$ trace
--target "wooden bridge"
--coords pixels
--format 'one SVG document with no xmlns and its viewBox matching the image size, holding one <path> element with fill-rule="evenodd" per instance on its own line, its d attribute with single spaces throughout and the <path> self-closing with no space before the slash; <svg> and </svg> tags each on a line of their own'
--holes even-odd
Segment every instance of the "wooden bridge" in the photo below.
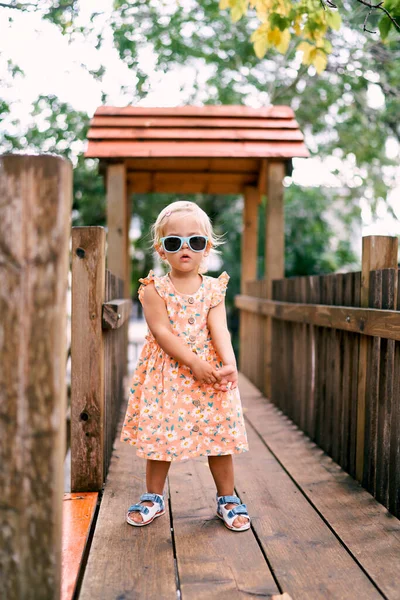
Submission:
<svg viewBox="0 0 400 600">
<path fill-rule="evenodd" d="M 398 598 L 400 586 L 400 522 L 313 443 L 242 375 L 240 385 L 250 451 L 235 457 L 236 492 L 248 506 L 253 525 L 249 531 L 236 534 L 226 529 L 216 515 L 215 488 L 206 457 L 172 465 L 166 482 L 167 513 L 148 527 L 135 528 L 126 524 L 124 518 L 127 507 L 141 495 L 145 485 L 145 461 L 132 455 L 132 448 L 117 439 L 98 516 L 89 556 L 79 594 L 80 599 L 138 598 L 172 600 L 179 598 L 196 599 L 288 598 L 299 599 L 358 598 L 363 599 Z"/>
<path fill-rule="evenodd" d="M 127 141 L 115 143 L 112 115 L 102 114 L 100 133 L 93 130 L 91 139 L 113 140 L 112 158 L 104 159 L 101 167 L 107 174 L 108 214 L 108 251 L 103 227 L 75 228 L 72 233 L 72 386 L 69 410 L 71 434 L 66 436 L 65 362 L 67 358 L 65 300 L 69 253 L 72 176 L 70 165 L 61 158 L 8 156 L 0 158 L 0 300 L 1 500 L 0 509 L 0 596 L 8 599 L 68 599 L 239 598 L 254 596 L 285 599 L 400 598 L 400 316 L 397 238 L 364 237 L 361 273 L 283 279 L 283 178 L 289 157 L 304 151 L 291 113 L 280 109 L 269 113 L 223 109 L 224 117 L 208 107 L 209 114 L 152 115 L 153 133 L 138 134 L 140 127 L 149 127 L 149 115 L 117 115 Z M 145 490 L 144 461 L 136 457 L 132 448 L 118 441 L 129 382 L 125 361 L 130 307 L 127 235 L 127 190 L 171 189 L 179 181 L 184 186 L 201 185 L 203 190 L 235 191 L 245 194 L 241 294 L 234 299 L 240 312 L 240 388 L 251 451 L 235 457 L 236 493 L 247 503 L 252 520 L 251 530 L 237 534 L 227 530 L 215 514 L 215 490 L 205 457 L 172 466 L 166 483 L 167 513 L 148 527 L 134 528 L 125 523 L 126 508 Z M 269 194 L 265 278 L 258 282 L 255 277 L 258 200 L 263 190 Z M 152 135 L 170 138 L 159 145 L 160 157 L 137 159 L 141 140 Z M 200 149 L 194 158 L 193 139 L 180 146 L 192 155 L 170 158 L 175 136 L 194 137 Z M 69 440 L 71 453 L 71 492 L 63 494 L 63 463 Z M 243 130 L 252 125 L 251 142 L 243 142 Z M 237 139 L 223 140 L 234 123 Z M 236 163 L 240 177 L 218 177 L 234 171 Z M 121 156 L 129 148 L 137 158 Z M 229 153 L 221 161 L 210 154 Z"/>
</svg>

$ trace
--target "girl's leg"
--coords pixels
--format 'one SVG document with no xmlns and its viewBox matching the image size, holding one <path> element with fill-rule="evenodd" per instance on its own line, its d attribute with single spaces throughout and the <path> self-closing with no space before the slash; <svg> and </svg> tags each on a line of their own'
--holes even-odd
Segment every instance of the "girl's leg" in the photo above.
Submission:
<svg viewBox="0 0 400 600">
<path fill-rule="evenodd" d="M 165 482 L 171 462 L 169 461 L 148 460 L 146 466 L 146 480 L 147 492 L 162 495 L 163 493 Z M 132 511 L 129 515 L 131 519 L 136 522 L 141 522 L 143 519 L 141 514 L 136 511 Z M 154 502 L 148 501 L 143 501 L 142 504 L 148 506 L 152 506 Z"/>
<path fill-rule="evenodd" d="M 210 468 L 217 490 L 217 496 L 234 495 L 234 472 L 232 455 L 225 455 L 223 456 L 208 456 L 208 460 Z M 237 516 L 232 523 L 235 527 L 240 527 L 248 522 L 247 518 L 243 516 Z M 225 505 L 227 509 L 234 507 L 236 504 L 229 503 Z"/>
</svg>

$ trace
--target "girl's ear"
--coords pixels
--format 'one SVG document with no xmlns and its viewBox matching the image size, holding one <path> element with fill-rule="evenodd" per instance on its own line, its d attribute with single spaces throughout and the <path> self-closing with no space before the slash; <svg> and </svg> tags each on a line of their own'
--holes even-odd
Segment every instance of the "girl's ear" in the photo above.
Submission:
<svg viewBox="0 0 400 600">
<path fill-rule="evenodd" d="M 161 259 L 165 260 L 166 259 L 164 251 L 161 244 L 156 244 L 158 243 L 154 244 L 154 248 L 161 258 Z"/>
</svg>

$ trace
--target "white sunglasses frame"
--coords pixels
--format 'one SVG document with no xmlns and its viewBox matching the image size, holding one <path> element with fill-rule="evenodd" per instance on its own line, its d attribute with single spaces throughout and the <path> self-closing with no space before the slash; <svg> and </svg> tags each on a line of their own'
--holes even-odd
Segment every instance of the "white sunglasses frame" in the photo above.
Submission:
<svg viewBox="0 0 400 600">
<path fill-rule="evenodd" d="M 187 237 L 179 236 L 175 235 L 172 235 L 161 238 L 160 241 L 165 252 L 169 253 L 167 254 L 179 252 L 186 241 L 190 249 L 194 252 L 202 252 L 206 249 L 209 238 L 207 236 L 201 235 L 194 235 Z M 168 238 L 172 238 L 179 238 L 181 243 L 179 248 L 178 249 L 174 251 L 170 251 L 166 250 L 164 243 L 164 241 Z M 190 239 L 194 237 L 199 237 L 204 238 L 206 242 L 205 247 L 201 250 L 195 250 L 191 247 L 190 243 Z"/>
</svg>

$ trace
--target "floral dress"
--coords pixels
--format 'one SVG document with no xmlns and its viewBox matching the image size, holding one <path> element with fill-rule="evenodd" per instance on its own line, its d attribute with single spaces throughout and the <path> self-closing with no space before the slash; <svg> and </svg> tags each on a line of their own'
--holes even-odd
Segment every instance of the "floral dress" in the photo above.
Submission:
<svg viewBox="0 0 400 600">
<path fill-rule="evenodd" d="M 131 383 L 128 405 L 121 434 L 121 440 L 135 446 L 137 455 L 147 459 L 170 461 L 181 461 L 204 455 L 216 456 L 241 453 L 249 450 L 238 387 L 227 391 L 216 390 L 211 384 L 201 383 L 194 377 L 190 368 L 171 357 L 162 349 L 149 329 Z M 151 269 L 147 277 L 139 280 L 142 284 L 138 289 L 139 300 L 143 302 L 144 287 L 153 281 L 158 293 L 164 300 L 172 331 L 201 358 L 221 368 L 223 364 L 213 345 L 207 322 L 208 311 L 224 298 L 230 276 L 224 271 L 218 278 L 202 275 L 203 281 L 195 294 L 183 294 L 176 290 L 168 274 L 158 278 Z"/>
</svg>

